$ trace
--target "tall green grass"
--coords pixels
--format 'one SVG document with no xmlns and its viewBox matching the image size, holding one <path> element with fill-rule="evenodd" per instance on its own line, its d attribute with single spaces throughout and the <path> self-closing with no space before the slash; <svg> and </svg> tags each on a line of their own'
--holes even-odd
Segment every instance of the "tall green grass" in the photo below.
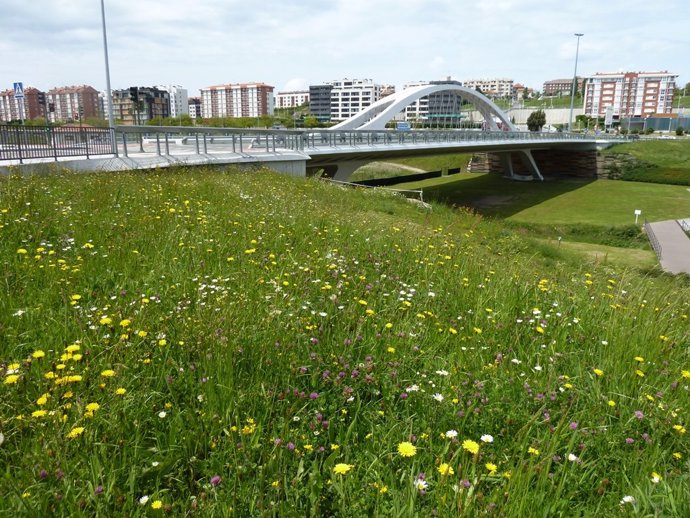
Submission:
<svg viewBox="0 0 690 518">
<path fill-rule="evenodd" d="M 171 170 L 162 172 L 0 178 L 0 362 L 1 512 L 13 516 L 382 516 L 480 515 L 529 516 L 685 515 L 690 498 L 688 480 L 689 337 L 690 287 L 685 279 L 651 276 L 575 260 L 569 253 L 530 242 L 499 223 L 436 205 L 432 214 L 378 190 L 349 190 L 316 181 L 283 177 L 264 171 Z"/>
</svg>

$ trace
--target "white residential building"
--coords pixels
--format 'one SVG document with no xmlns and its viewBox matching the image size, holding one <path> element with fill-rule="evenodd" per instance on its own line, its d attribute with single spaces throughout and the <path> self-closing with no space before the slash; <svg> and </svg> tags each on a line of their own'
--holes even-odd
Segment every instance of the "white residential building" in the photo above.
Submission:
<svg viewBox="0 0 690 518">
<path fill-rule="evenodd" d="M 380 99 L 382 95 L 382 85 L 376 84 L 370 79 L 344 79 L 326 83 L 332 86 L 330 93 L 331 107 L 331 121 L 341 121 L 349 118 Z"/>
<path fill-rule="evenodd" d="M 607 108 L 612 108 L 613 119 L 619 119 L 623 117 L 644 117 L 657 113 L 672 113 L 672 108 L 675 82 L 677 75 L 664 72 L 638 72 L 598 73 L 586 79 L 585 102 L 585 115 L 596 117 L 606 116 Z"/>
<path fill-rule="evenodd" d="M 278 92 L 276 95 L 276 108 L 290 108 L 299 107 L 309 103 L 310 99 L 309 90 L 305 91 L 298 91 Z"/>
<path fill-rule="evenodd" d="M 486 96 L 492 98 L 512 98 L 513 94 L 513 80 L 505 78 L 498 78 L 496 79 L 479 79 L 467 80 L 462 82 L 463 86 L 474 89 L 478 89 Z"/>
<path fill-rule="evenodd" d="M 188 105 L 188 91 L 180 86 L 170 85 L 164 85 L 155 87 L 160 90 L 168 92 L 170 99 L 170 117 L 178 117 L 184 114 L 189 114 Z"/>
</svg>

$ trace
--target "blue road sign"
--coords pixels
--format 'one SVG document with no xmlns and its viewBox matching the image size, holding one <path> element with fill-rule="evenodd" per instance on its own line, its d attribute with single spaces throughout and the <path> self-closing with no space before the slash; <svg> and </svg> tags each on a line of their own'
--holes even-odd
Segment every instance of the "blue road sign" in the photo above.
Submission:
<svg viewBox="0 0 690 518">
<path fill-rule="evenodd" d="M 23 83 L 21 82 L 14 82 L 13 85 L 14 93 L 14 97 L 18 99 L 22 99 L 24 98 L 24 94 Z"/>
</svg>

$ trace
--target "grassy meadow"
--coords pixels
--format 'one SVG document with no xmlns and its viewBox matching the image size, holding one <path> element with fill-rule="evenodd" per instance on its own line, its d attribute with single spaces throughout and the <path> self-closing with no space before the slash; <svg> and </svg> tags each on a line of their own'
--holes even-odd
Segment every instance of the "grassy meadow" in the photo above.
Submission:
<svg viewBox="0 0 690 518">
<path fill-rule="evenodd" d="M 498 221 L 435 202 L 431 213 L 382 190 L 352 190 L 313 179 L 288 178 L 263 170 L 178 169 L 162 171 L 0 178 L 0 514 L 8 516 L 400 516 L 687 516 L 690 499 L 690 445 L 686 431 L 690 415 L 690 285 L 687 278 L 640 272 L 592 260 L 546 242 L 538 245 Z"/>
</svg>

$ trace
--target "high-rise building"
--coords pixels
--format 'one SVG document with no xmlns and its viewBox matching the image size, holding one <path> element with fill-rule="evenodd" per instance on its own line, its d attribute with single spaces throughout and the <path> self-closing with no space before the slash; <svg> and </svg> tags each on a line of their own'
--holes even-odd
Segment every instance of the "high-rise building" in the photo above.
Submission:
<svg viewBox="0 0 690 518">
<path fill-rule="evenodd" d="M 201 97 L 188 97 L 188 111 L 190 118 L 194 119 L 201 118 Z"/>
<path fill-rule="evenodd" d="M 97 90 L 90 86 L 86 85 L 77 86 L 57 87 L 52 89 L 47 92 L 47 101 L 49 109 L 48 115 L 50 122 L 82 120 L 86 118 L 103 118 L 102 104 Z"/>
<path fill-rule="evenodd" d="M 640 72 L 598 73 L 586 79 L 585 106 L 585 115 L 599 117 L 606 115 L 607 108 L 612 109 L 612 116 L 614 120 L 623 117 L 644 117 L 657 113 L 671 113 L 672 109 L 676 75 L 664 72 Z"/>
<path fill-rule="evenodd" d="M 29 120 L 41 117 L 45 115 L 44 106 L 39 103 L 39 90 L 32 87 L 27 87 L 23 89 L 24 99 L 17 99 L 14 95 L 14 90 L 11 89 L 0 92 L 0 121 L 6 122 L 24 120 Z"/>
<path fill-rule="evenodd" d="M 420 98 L 409 105 L 404 109 L 405 120 L 414 123 L 420 123 L 433 126 L 439 125 L 446 126 L 451 126 L 458 125 L 461 118 L 461 114 L 462 98 L 456 91 L 441 91 Z M 418 81 L 405 84 L 403 88 L 404 89 L 425 85 L 439 85 L 448 84 L 462 86 L 460 82 L 447 78 L 446 80 L 432 81 Z"/>
<path fill-rule="evenodd" d="M 513 94 L 513 79 L 499 78 L 497 79 L 476 79 L 463 81 L 462 84 L 466 87 L 474 89 L 479 89 L 481 93 L 490 98 L 512 98 Z"/>
<path fill-rule="evenodd" d="M 324 84 L 320 85 L 310 85 L 309 90 L 309 110 L 311 115 L 315 117 L 320 121 L 330 121 L 331 115 L 331 91 L 334 87 L 330 84 Z"/>
<path fill-rule="evenodd" d="M 227 84 L 212 86 L 201 89 L 202 113 L 202 118 L 223 117 L 259 117 L 265 115 L 272 115 L 274 109 L 273 86 L 262 83 L 244 83 L 242 84 Z"/>
<path fill-rule="evenodd" d="M 188 99 L 188 91 L 180 86 L 172 85 L 157 85 L 158 90 L 164 91 L 168 92 L 170 101 L 170 117 L 178 117 L 189 114 Z"/>
<path fill-rule="evenodd" d="M 286 92 L 278 92 L 276 95 L 276 108 L 290 108 L 299 107 L 309 103 L 310 101 L 310 91 L 288 91 Z"/>
<path fill-rule="evenodd" d="M 160 90 L 155 87 L 129 87 L 131 88 L 120 90 L 114 90 L 112 94 L 113 102 L 113 110 L 114 118 L 119 120 L 121 124 L 140 125 L 144 124 L 148 121 L 157 118 L 165 118 L 170 117 L 170 99 L 167 91 Z"/>
<path fill-rule="evenodd" d="M 376 84 L 370 79 L 343 79 L 328 83 L 333 87 L 330 92 L 331 110 L 331 121 L 341 121 L 349 118 L 377 101 L 381 98 L 382 85 Z"/>
</svg>

